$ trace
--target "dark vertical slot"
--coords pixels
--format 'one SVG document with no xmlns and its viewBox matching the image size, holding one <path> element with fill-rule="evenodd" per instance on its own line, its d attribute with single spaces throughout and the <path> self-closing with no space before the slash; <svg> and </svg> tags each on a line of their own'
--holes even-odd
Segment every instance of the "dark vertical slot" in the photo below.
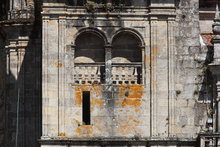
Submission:
<svg viewBox="0 0 220 147">
<path fill-rule="evenodd" d="M 86 125 L 90 125 L 90 92 L 88 91 L 84 91 L 83 94 L 83 124 Z"/>
</svg>

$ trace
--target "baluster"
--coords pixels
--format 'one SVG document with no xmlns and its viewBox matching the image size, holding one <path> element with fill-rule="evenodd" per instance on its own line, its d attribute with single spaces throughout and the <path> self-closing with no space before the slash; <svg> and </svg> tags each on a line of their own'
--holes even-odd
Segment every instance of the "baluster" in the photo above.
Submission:
<svg viewBox="0 0 220 147">
<path fill-rule="evenodd" d="M 118 73 L 117 71 L 118 75 L 118 84 L 121 84 L 122 78 L 122 67 L 117 67 L 118 71 L 117 69 Z"/>
<path fill-rule="evenodd" d="M 132 67 L 128 67 L 128 71 L 127 78 L 128 84 L 131 84 L 132 79 L 131 75 L 132 77 L 132 70 L 133 72 Z"/>
<path fill-rule="evenodd" d="M 88 75 L 87 79 L 88 81 L 87 80 L 88 84 L 91 84 L 91 67 L 87 67 L 87 71 Z"/>
<path fill-rule="evenodd" d="M 94 73 L 95 69 L 94 67 L 91 67 L 91 82 L 94 83 L 95 79 L 95 71 Z"/>
<path fill-rule="evenodd" d="M 125 78 L 124 76 L 125 80 L 124 83 L 127 84 L 129 84 L 129 79 L 130 71 L 130 67 L 125 67 Z"/>
<path fill-rule="evenodd" d="M 97 76 L 98 72 L 98 67 L 95 67 L 94 70 L 94 77 L 95 83 L 98 83 L 98 74 Z"/>
<path fill-rule="evenodd" d="M 117 71 L 116 68 L 117 67 L 112 67 L 112 78 L 113 84 L 117 84 L 117 72 L 115 71 Z"/>
<path fill-rule="evenodd" d="M 139 78 L 141 79 L 139 79 L 140 83 L 138 84 L 143 84 L 144 82 L 143 77 L 142 73 L 143 75 L 143 71 L 139 72 L 140 74 Z M 142 71 L 142 68 L 141 69 Z"/>
<path fill-rule="evenodd" d="M 85 73 L 85 84 L 88 84 L 88 74 L 89 76 L 88 71 L 88 67 L 83 67 L 85 68 L 84 72 L 85 71 L 84 75 Z"/>
<path fill-rule="evenodd" d="M 81 74 L 82 68 L 80 66 L 78 69 L 78 74 L 79 72 L 78 76 L 79 84 L 82 84 L 83 78 L 82 72 Z"/>
<path fill-rule="evenodd" d="M 126 73 L 125 75 L 125 69 L 127 68 L 123 67 L 122 68 L 122 84 L 125 84 L 125 77 Z"/>
<path fill-rule="evenodd" d="M 134 70 L 134 76 L 135 84 L 137 84 L 138 75 L 137 71 L 137 67 L 135 67 Z"/>
<path fill-rule="evenodd" d="M 81 72 L 80 70 L 82 77 L 82 82 L 81 80 L 82 84 L 85 84 L 85 67 L 81 67 Z"/>
<path fill-rule="evenodd" d="M 98 83 L 101 83 L 101 67 L 99 65 L 97 75 L 97 79 Z"/>
</svg>

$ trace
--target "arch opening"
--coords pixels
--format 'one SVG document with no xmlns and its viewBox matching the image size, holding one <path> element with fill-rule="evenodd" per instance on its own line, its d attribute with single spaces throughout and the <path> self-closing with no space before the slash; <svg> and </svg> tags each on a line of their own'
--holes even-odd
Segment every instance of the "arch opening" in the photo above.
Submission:
<svg viewBox="0 0 220 147">
<path fill-rule="evenodd" d="M 97 84 L 102 83 L 104 82 L 105 64 L 105 48 L 104 50 L 105 43 L 104 38 L 98 34 L 94 32 L 82 32 L 82 33 L 78 35 L 75 41 L 76 48 L 75 49 L 75 60 L 74 58 L 75 66 L 75 83 L 80 84 Z"/>
<path fill-rule="evenodd" d="M 119 33 L 113 38 L 112 45 L 112 68 L 113 84 L 141 84 L 142 82 L 142 52 L 141 47 L 142 41 L 135 35 L 130 32 L 124 31 L 123 31 Z"/>
<path fill-rule="evenodd" d="M 76 38 L 75 45 L 76 45 L 75 58 L 75 62 L 84 62 L 86 63 L 90 61 L 88 61 L 89 58 L 92 61 L 89 62 L 100 62 L 105 62 L 105 53 L 104 49 L 105 43 L 104 39 L 100 36 L 92 32 L 85 32 L 81 34 Z M 82 58 L 85 57 L 85 61 L 84 59 L 83 61 L 82 59 L 79 61 L 76 59 L 80 57 Z M 86 58 L 88 58 L 87 60 L 86 61 Z"/>
</svg>

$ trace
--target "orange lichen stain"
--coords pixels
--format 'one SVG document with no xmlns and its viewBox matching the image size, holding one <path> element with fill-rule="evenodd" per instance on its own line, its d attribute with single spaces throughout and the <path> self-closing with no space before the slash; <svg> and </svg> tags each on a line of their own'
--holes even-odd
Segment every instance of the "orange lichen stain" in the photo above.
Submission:
<svg viewBox="0 0 220 147">
<path fill-rule="evenodd" d="M 125 120 L 120 120 L 120 123 L 123 123 L 123 125 L 120 125 L 119 128 L 118 128 L 121 134 L 121 135 L 126 136 L 130 133 L 132 133 L 132 134 L 138 130 L 141 132 L 140 128 L 139 130 L 137 126 L 140 124 L 141 124 L 141 122 L 133 118 L 135 117 L 131 116 L 127 119 Z"/>
<path fill-rule="evenodd" d="M 155 80 L 153 83 L 153 87 L 157 87 L 158 84 Z"/>
<path fill-rule="evenodd" d="M 135 112 L 139 112 L 139 110 L 137 109 L 135 109 Z"/>
<path fill-rule="evenodd" d="M 137 107 L 141 106 L 141 101 L 143 100 L 139 99 L 135 99 L 131 98 L 133 99 L 125 98 L 122 103 L 121 105 L 122 107 L 129 106 Z"/>
<path fill-rule="evenodd" d="M 63 137 L 67 135 L 64 133 L 59 133 L 59 136 L 63 136 Z"/>
<path fill-rule="evenodd" d="M 135 84 L 133 85 L 129 85 L 131 86 L 125 85 L 120 85 L 119 88 L 120 90 L 118 91 L 120 91 L 118 95 L 119 98 L 122 98 L 126 96 L 129 98 L 141 98 L 143 94 L 143 89 L 142 85 Z"/>
<path fill-rule="evenodd" d="M 75 92 L 75 104 L 77 105 L 81 105 L 82 103 L 82 93 L 80 92 Z"/>
<path fill-rule="evenodd" d="M 118 95 L 118 98 L 124 98 L 123 102 L 121 104 L 122 107 L 128 106 L 139 107 L 141 105 L 141 101 L 143 101 L 142 97 L 143 95 L 143 89 L 142 85 L 138 85 L 138 84 L 136 85 L 129 85 L 131 86 L 125 85 L 120 85 L 119 87 L 120 91 Z"/>
<path fill-rule="evenodd" d="M 125 111 L 128 112 L 130 112 L 130 110 Z"/>
<path fill-rule="evenodd" d="M 158 54 L 158 50 L 157 46 L 152 46 L 152 52 L 153 56 L 156 56 Z"/>
<path fill-rule="evenodd" d="M 92 99 L 91 102 L 91 103 L 94 107 L 95 105 L 99 106 L 100 110 L 103 106 L 103 101 L 101 100 L 96 99 Z"/>
<path fill-rule="evenodd" d="M 55 62 L 53 64 L 58 68 L 62 67 L 63 65 L 64 64 L 60 63 L 60 61 Z"/>
<path fill-rule="evenodd" d="M 131 133 L 133 133 L 134 129 L 135 131 L 135 126 L 134 126 L 122 125 L 124 126 L 120 126 L 119 129 L 120 133 L 124 136 L 126 136 Z"/>
<path fill-rule="evenodd" d="M 150 65 L 150 56 L 146 56 L 145 59 L 146 65 Z"/>
<path fill-rule="evenodd" d="M 140 124 L 140 121 L 134 120 L 132 121 L 136 123 L 136 124 Z"/>
<path fill-rule="evenodd" d="M 75 86 L 75 101 L 76 105 L 81 105 L 82 103 L 82 95 L 83 91 L 90 91 L 91 95 L 91 100 L 92 104 L 99 105 L 101 109 L 102 105 L 103 107 L 103 102 L 100 100 L 95 99 L 95 98 L 99 98 L 101 94 L 101 87 L 97 85 L 82 85 L 78 86 Z M 72 86 L 74 86 L 73 83 Z"/>
<path fill-rule="evenodd" d="M 83 136 L 81 135 L 86 136 L 88 137 L 92 135 L 93 131 L 93 126 L 89 125 L 83 125 L 79 126 L 76 130 L 76 131 L 78 135 L 79 136 Z"/>
<path fill-rule="evenodd" d="M 120 120 L 121 123 L 125 122 L 125 120 Z"/>
<path fill-rule="evenodd" d="M 81 128 L 79 126 L 76 130 L 76 131 L 78 135 L 78 136 L 82 136 L 83 133 Z"/>
</svg>

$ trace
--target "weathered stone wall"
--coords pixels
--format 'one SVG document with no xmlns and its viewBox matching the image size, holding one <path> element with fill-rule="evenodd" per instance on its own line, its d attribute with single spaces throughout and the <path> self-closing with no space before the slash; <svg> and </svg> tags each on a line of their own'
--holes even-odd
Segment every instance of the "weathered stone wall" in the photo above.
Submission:
<svg viewBox="0 0 220 147">
<path fill-rule="evenodd" d="M 176 91 L 176 98 L 175 115 L 177 122 L 175 125 L 178 129 L 176 131 L 177 136 L 182 137 L 190 135 L 195 138 L 198 132 L 206 130 L 205 126 L 207 119 L 207 113 L 206 109 L 209 108 L 210 96 L 209 98 L 208 90 L 205 88 L 207 83 L 204 79 L 207 73 L 207 64 L 209 56 L 208 48 L 201 46 L 199 35 L 200 37 L 199 19 L 198 0 L 190 0 L 188 1 L 184 0 L 179 2 L 179 8 L 177 11 L 176 49 L 175 53 L 176 57 L 176 74 L 175 78 L 176 84 L 175 83 Z"/>
<path fill-rule="evenodd" d="M 111 97 L 106 97 L 107 90 L 106 92 L 107 85 L 98 85 L 94 86 L 90 85 L 82 85 L 80 86 L 74 85 L 73 77 L 74 69 L 73 65 L 74 59 L 72 51 L 65 47 L 76 39 L 74 37 L 80 29 L 90 26 L 95 26 L 101 30 L 99 31 L 107 32 L 108 38 L 112 38 L 114 33 L 122 27 L 128 27 L 133 26 L 142 33 L 149 45 L 149 32 L 149 25 L 138 17 L 137 19 L 138 23 L 134 23 L 130 20 L 125 21 L 119 19 L 115 21 L 110 20 L 106 22 L 102 22 L 103 17 L 97 18 L 93 24 L 90 20 L 76 19 L 70 17 L 69 20 L 62 19 L 58 20 L 45 20 L 44 22 L 45 30 L 44 28 L 47 46 L 46 46 L 43 58 L 45 67 L 43 76 L 45 87 L 44 91 L 48 100 L 43 101 L 48 101 L 44 106 L 44 113 L 48 114 L 48 116 L 44 118 L 44 126 L 46 130 L 44 135 L 52 137 L 58 136 L 73 137 L 115 137 L 119 136 L 124 137 L 142 136 L 149 136 L 150 132 L 144 131 L 143 127 L 149 127 L 150 123 L 148 118 L 146 117 L 150 115 L 149 107 L 151 106 L 145 102 L 151 100 L 143 97 L 145 94 L 143 86 L 139 85 L 124 85 L 111 87 Z M 92 125 L 88 126 L 83 125 L 82 120 L 82 91 L 91 91 L 91 111 Z M 59 34 L 59 36 L 64 35 L 65 40 L 60 37 L 54 37 L 50 35 L 52 34 L 55 36 Z M 46 74 L 47 69 L 55 74 Z M 59 113 L 59 117 L 53 117 L 53 115 Z M 130 96 L 126 97 L 126 93 L 130 93 Z M 49 78 L 50 82 L 46 82 L 47 78 Z M 57 54 L 59 52 L 59 58 L 57 58 Z M 148 110 L 143 109 L 148 107 Z M 59 42 L 59 46 L 56 42 Z"/>
<path fill-rule="evenodd" d="M 67 10 L 61 8 L 54 10 L 52 4 L 47 3 L 43 10 L 43 37 L 44 35 L 43 55 L 43 137 L 47 136 L 52 139 L 61 137 L 65 138 L 100 137 L 106 138 L 111 137 L 132 137 L 145 138 L 149 137 L 154 138 L 176 138 L 195 139 L 203 127 L 205 129 L 207 116 L 206 112 L 207 108 L 203 101 L 199 99 L 201 95 L 203 80 L 204 65 L 207 51 L 206 48 L 200 48 L 199 35 L 199 24 L 198 1 L 184 1 L 177 2 L 177 8 L 175 13 L 173 1 L 167 1 L 157 7 L 158 1 L 153 2 L 150 8 L 150 14 L 144 8 L 137 11 L 134 9 L 127 9 L 119 13 L 97 13 L 91 14 L 82 9 L 75 10 L 73 6 Z M 75 39 L 83 28 L 94 28 L 104 33 L 107 37 L 107 45 L 111 45 L 111 39 L 120 28 L 131 28 L 141 34 L 145 43 L 144 48 L 144 54 L 145 83 L 142 85 L 120 85 L 110 86 L 110 91 L 108 85 L 78 85 L 73 84 L 74 79 L 74 47 L 71 49 L 66 46 L 70 45 L 74 46 Z M 91 91 L 91 117 L 92 125 L 83 125 L 82 118 L 82 91 Z M 109 91 L 111 96 L 108 96 Z"/>
<path fill-rule="evenodd" d="M 6 89 L 0 91 L 0 118 L 5 121 L 0 122 L 0 142 L 6 146 L 15 146 L 18 100 L 19 98 L 19 115 L 18 142 L 19 146 L 37 146 L 36 140 L 40 138 L 42 124 L 42 141 L 47 140 L 52 142 L 57 139 L 77 141 L 81 139 L 88 140 L 92 138 L 120 140 L 138 140 L 151 141 L 156 139 L 161 140 L 170 140 L 179 141 L 183 140 L 187 142 L 194 141 L 200 131 L 206 131 L 207 110 L 211 108 L 207 102 L 210 101 L 209 88 L 210 79 L 207 79 L 208 75 L 207 66 L 210 56 L 207 47 L 201 47 L 199 36 L 200 32 L 199 23 L 198 0 L 181 0 L 177 1 L 171 0 L 152 0 L 149 8 L 123 8 L 110 10 L 106 13 L 106 9 L 88 13 L 86 9 L 69 6 L 66 0 L 55 1 L 45 0 L 42 15 L 43 25 L 30 23 L 22 24 L 9 24 L 0 26 L 6 37 L 0 37 L 0 47 L 5 54 L 1 54 L 1 62 L 0 83 L 0 89 Z M 142 72 L 143 84 L 111 84 L 109 76 L 106 84 L 76 84 L 74 78 L 76 70 L 75 65 L 75 41 L 78 35 L 84 31 L 101 34 L 105 41 L 106 61 L 105 65 L 110 68 L 111 62 L 109 54 L 114 36 L 121 31 L 129 31 L 140 37 L 142 53 Z M 91 125 L 84 125 L 82 119 L 82 91 L 90 91 L 91 105 Z M 21 9 L 17 0 L 11 8 Z M 41 109 L 41 85 L 43 100 L 43 106 Z M 41 39 L 40 33 L 42 28 L 43 35 Z M 30 5 L 34 1 L 27 1 Z M 41 110 L 43 114 L 41 123 Z"/>
</svg>

